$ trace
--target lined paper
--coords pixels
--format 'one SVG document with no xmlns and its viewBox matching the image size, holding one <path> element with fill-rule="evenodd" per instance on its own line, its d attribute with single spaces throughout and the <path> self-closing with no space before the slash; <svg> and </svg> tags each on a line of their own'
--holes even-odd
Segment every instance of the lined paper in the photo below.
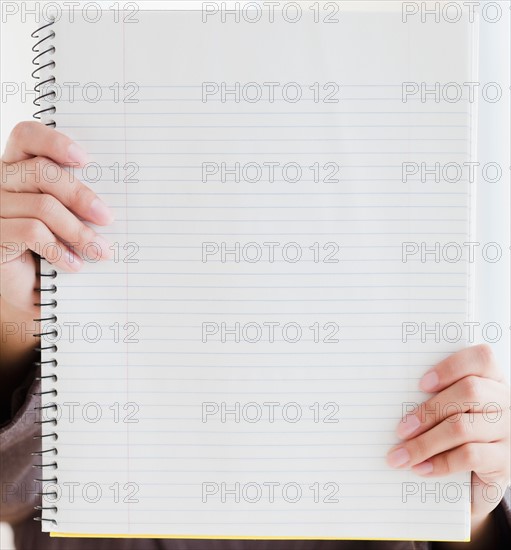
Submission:
<svg viewBox="0 0 511 550">
<path fill-rule="evenodd" d="M 57 442 L 45 441 L 47 448 L 58 447 L 58 511 L 46 529 L 61 534 L 221 537 L 465 540 L 469 533 L 469 474 L 424 480 L 408 470 L 391 470 L 384 456 L 398 440 L 394 431 L 407 403 L 420 403 L 427 396 L 418 390 L 418 379 L 436 362 L 466 345 L 466 333 L 456 343 L 413 334 L 403 343 L 403 324 L 467 323 L 472 317 L 471 268 L 466 251 L 460 261 L 421 261 L 420 253 L 403 261 L 403 245 L 473 242 L 474 197 L 466 173 L 456 182 L 421 180 L 420 172 L 403 181 L 403 163 L 464 163 L 473 161 L 475 112 L 465 93 L 458 103 L 421 101 L 420 94 L 402 101 L 403 82 L 474 82 L 474 25 L 436 24 L 434 42 L 428 25 L 402 24 L 400 12 L 348 12 L 335 24 L 318 24 L 308 12 L 300 22 L 223 23 L 213 17 L 204 24 L 199 11 L 139 12 L 137 23 L 56 22 L 56 83 L 75 82 L 74 97 L 62 86 L 55 117 L 58 127 L 88 150 L 92 164 L 76 174 L 114 209 L 117 221 L 109 228 L 95 228 L 112 243 L 115 260 L 87 264 L 80 274 L 57 273 L 58 364 L 57 396 L 43 396 L 58 407 Z M 215 86 L 274 82 L 275 97 L 253 102 L 203 94 Z M 286 83 L 290 97 L 299 90 L 303 99 L 292 103 L 281 96 Z M 82 97 L 96 90 L 101 85 L 102 99 L 94 103 Z"/>
</svg>

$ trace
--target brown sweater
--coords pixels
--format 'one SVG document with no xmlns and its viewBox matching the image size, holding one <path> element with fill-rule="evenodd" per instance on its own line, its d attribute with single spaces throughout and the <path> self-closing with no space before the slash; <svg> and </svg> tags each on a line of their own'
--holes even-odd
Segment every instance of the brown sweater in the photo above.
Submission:
<svg viewBox="0 0 511 550">
<path fill-rule="evenodd" d="M 33 393 L 38 391 L 38 382 L 34 381 L 35 373 L 27 378 L 25 383 L 15 391 L 12 397 L 11 414 L 0 427 L 0 480 L 2 488 L 0 507 L 0 519 L 9 523 L 13 526 L 16 548 L 22 550 L 191 550 L 363 550 L 419 550 L 434 549 L 435 543 L 419 542 L 328 541 L 240 541 L 222 540 L 200 541 L 196 540 L 140 539 L 80 539 L 52 538 L 41 532 L 41 525 L 32 519 L 36 514 L 34 507 L 39 504 L 40 498 L 35 494 L 40 490 L 34 479 L 40 471 L 32 466 L 40 459 L 30 454 L 38 449 L 38 439 L 33 437 L 39 432 L 39 427 L 34 409 L 40 403 Z M 499 533 L 499 548 L 511 548 L 511 499 L 509 489 L 505 497 L 493 514 Z"/>
</svg>

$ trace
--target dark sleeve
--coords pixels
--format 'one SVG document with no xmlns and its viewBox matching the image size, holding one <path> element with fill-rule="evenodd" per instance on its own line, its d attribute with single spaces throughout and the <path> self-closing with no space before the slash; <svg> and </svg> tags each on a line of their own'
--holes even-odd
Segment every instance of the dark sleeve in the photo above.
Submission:
<svg viewBox="0 0 511 550">
<path fill-rule="evenodd" d="M 511 548 L 511 488 L 508 487 L 504 496 L 498 507 L 494 511 L 493 513 L 498 532 L 499 543 L 502 543 L 502 548 Z"/>
<path fill-rule="evenodd" d="M 36 437 L 39 431 L 39 424 L 34 423 L 38 420 L 36 407 L 40 406 L 40 398 L 33 394 L 39 391 L 39 382 L 35 380 L 36 375 L 35 371 L 30 371 L 25 380 L 12 394 L 11 398 L 10 415 L 1 419 L 0 430 L 0 475 L 1 493 L 0 520 L 12 523 L 16 523 L 30 516 L 35 514 L 34 507 L 38 502 L 37 492 L 41 491 L 34 479 L 38 472 L 32 465 L 37 463 L 38 457 L 30 454 L 39 450 L 41 440 Z"/>
<path fill-rule="evenodd" d="M 511 548 L 511 492 L 510 487 L 508 487 L 501 501 L 491 514 L 495 530 L 494 535 L 495 541 L 491 541 L 487 548 L 494 548 L 496 543 L 499 548 Z M 433 543 L 433 550 L 440 545 Z M 447 545 L 443 543 L 441 547 L 445 549 Z"/>
</svg>

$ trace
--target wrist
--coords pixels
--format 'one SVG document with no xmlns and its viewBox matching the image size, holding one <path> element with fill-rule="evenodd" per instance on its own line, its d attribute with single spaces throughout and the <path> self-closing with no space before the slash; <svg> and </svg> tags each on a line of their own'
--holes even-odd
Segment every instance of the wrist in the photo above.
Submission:
<svg viewBox="0 0 511 550">
<path fill-rule="evenodd" d="M 0 364 L 0 371 L 2 375 L 26 365 L 27 360 L 34 351 L 40 341 L 39 337 L 36 337 L 40 330 L 40 324 L 34 320 L 34 312 L 17 310 L 10 304 L 0 298 L 0 335 L 1 341 Z"/>
</svg>

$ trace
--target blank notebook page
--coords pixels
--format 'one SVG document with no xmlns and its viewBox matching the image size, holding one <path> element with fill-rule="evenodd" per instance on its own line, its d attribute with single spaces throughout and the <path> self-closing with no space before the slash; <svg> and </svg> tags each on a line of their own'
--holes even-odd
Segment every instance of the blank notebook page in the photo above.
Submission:
<svg viewBox="0 0 511 550">
<path fill-rule="evenodd" d="M 56 388 L 59 394 L 42 396 L 58 406 L 57 441 L 43 437 L 45 449 L 57 448 L 58 476 L 58 511 L 49 510 L 43 528 L 57 535 L 81 534 L 103 536 L 467 540 L 470 530 L 469 474 L 429 479 L 388 467 L 384 456 L 398 440 L 395 430 L 405 408 L 428 397 L 417 388 L 421 376 L 438 361 L 466 346 L 465 337 L 455 342 L 421 333 L 421 328 L 471 320 L 471 270 L 465 251 L 460 261 L 421 261 L 420 248 L 473 241 L 473 197 L 466 173 L 450 182 L 420 173 L 421 163 L 431 166 L 473 161 L 475 113 L 466 87 L 458 101 L 423 100 L 413 83 L 475 82 L 475 24 L 402 24 L 401 11 L 372 11 L 333 14 L 305 9 L 301 21 L 290 25 L 277 10 L 273 23 L 264 15 L 257 24 L 191 11 L 140 11 L 133 22 L 115 22 L 113 11 L 92 24 L 78 15 L 71 24 L 65 16 L 54 24 L 57 129 L 77 141 L 91 155 L 87 169 L 74 172 L 113 208 L 117 220 L 107 228 L 94 227 L 112 243 L 113 260 L 96 262 L 93 246 L 80 274 L 57 273 L 55 325 L 58 367 L 44 366 L 46 374 L 58 374 L 58 381 L 44 380 L 46 389 Z M 52 506 L 56 499 L 48 494 L 44 505 Z M 42 361 L 56 357 L 48 351 Z"/>
</svg>

